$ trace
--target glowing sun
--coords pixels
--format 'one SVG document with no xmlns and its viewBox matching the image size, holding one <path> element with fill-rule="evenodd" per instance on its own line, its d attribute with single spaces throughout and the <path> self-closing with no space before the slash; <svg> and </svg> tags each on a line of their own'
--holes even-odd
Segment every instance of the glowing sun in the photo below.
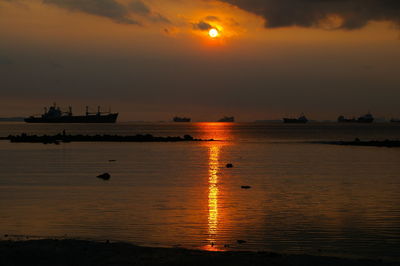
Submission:
<svg viewBox="0 0 400 266">
<path fill-rule="evenodd" d="M 208 33 L 211 38 L 215 38 L 219 36 L 219 31 L 215 28 L 211 28 L 213 29 L 210 29 Z"/>
</svg>

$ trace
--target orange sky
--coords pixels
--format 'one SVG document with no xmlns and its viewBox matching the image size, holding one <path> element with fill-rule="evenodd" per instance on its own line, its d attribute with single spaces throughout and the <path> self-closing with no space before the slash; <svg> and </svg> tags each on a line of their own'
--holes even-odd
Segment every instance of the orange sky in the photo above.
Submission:
<svg viewBox="0 0 400 266">
<path fill-rule="evenodd" d="M 173 115 L 188 115 L 197 120 L 213 120 L 224 115 L 233 115 L 244 121 L 279 118 L 283 115 L 305 112 L 316 119 L 335 119 L 339 113 L 355 115 L 371 110 L 379 116 L 400 116 L 398 105 L 400 78 L 397 72 L 400 67 L 400 34 L 395 21 L 391 21 L 394 12 L 382 6 L 376 9 L 379 14 L 371 13 L 367 24 L 354 29 L 343 28 L 347 21 L 356 20 L 348 12 L 341 14 L 329 14 L 330 10 L 340 10 L 336 6 L 326 9 L 327 16 L 315 20 L 311 26 L 304 26 L 301 17 L 277 24 L 280 14 L 270 15 L 267 5 L 265 13 L 253 11 L 262 1 L 237 2 L 237 7 L 227 1 L 149 0 L 106 0 L 102 7 L 97 0 L 75 1 L 75 6 L 65 0 L 0 0 L 0 77 L 3 81 L 0 116 L 24 115 L 41 110 L 42 106 L 56 101 L 63 105 L 74 104 L 78 110 L 87 104 L 118 106 L 124 120 L 167 120 Z M 219 29 L 220 36 L 212 40 L 207 33 L 211 27 Z M 276 1 L 269 0 L 272 10 Z"/>
</svg>

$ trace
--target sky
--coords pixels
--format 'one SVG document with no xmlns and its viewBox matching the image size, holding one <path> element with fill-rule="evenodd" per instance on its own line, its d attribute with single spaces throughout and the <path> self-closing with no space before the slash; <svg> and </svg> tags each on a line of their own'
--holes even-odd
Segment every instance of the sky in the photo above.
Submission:
<svg viewBox="0 0 400 266">
<path fill-rule="evenodd" d="M 0 0 L 0 117 L 40 114 L 44 107 L 55 102 L 62 107 L 73 106 L 75 113 L 83 113 L 86 105 L 109 108 L 120 113 L 120 121 L 168 121 L 174 116 L 189 116 L 195 121 L 214 121 L 226 115 L 235 116 L 238 121 L 251 121 L 296 116 L 303 112 L 311 119 L 334 120 L 340 115 L 355 116 L 371 111 L 376 117 L 400 117 L 400 9 L 400 1 L 395 0 L 123 0 Z M 210 38 L 209 29 L 217 29 L 218 37 Z"/>
</svg>

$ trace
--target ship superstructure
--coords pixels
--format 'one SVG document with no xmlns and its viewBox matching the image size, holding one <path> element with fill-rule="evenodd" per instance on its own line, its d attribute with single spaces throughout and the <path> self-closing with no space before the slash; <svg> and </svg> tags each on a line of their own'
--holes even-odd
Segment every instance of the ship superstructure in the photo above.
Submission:
<svg viewBox="0 0 400 266">
<path fill-rule="evenodd" d="M 89 108 L 90 107 L 86 106 L 86 111 L 85 115 L 73 115 L 72 108 L 70 105 L 67 112 L 63 112 L 60 107 L 55 104 L 54 105 L 49 107 L 50 108 L 44 107 L 44 113 L 40 116 L 31 116 L 24 119 L 25 122 L 30 123 L 115 123 L 118 117 L 118 113 L 111 113 L 111 110 L 107 112 L 102 112 L 100 106 L 98 107 L 97 112 L 89 112 Z"/>
</svg>

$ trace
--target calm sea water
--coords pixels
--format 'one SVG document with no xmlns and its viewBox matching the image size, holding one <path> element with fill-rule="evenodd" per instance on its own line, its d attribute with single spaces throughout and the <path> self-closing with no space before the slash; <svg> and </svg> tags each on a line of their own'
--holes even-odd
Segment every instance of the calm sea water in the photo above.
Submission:
<svg viewBox="0 0 400 266">
<path fill-rule="evenodd" d="M 96 134 L 103 133 L 127 134 L 148 133 L 159 136 L 174 136 L 188 134 L 198 138 L 216 138 L 219 142 L 177 143 L 73 143 L 57 145 L 29 144 L 14 144 L 0 140 L 0 234 L 42 237 L 63 237 L 125 241 L 148 246 L 178 246 L 211 250 L 259 250 L 373 258 L 387 258 L 400 261 L 400 149 L 365 147 L 346 147 L 305 143 L 312 140 L 351 140 L 357 137 L 364 139 L 400 139 L 400 125 L 390 124 L 358 125 L 321 124 L 295 125 L 273 124 L 236 124 L 214 123 L 169 124 L 61 125 L 33 125 L 18 123 L 0 123 L 0 137 L 23 132 L 42 134 L 50 134 L 59 132 Z M 113 176 L 109 182 L 99 180 L 95 176 L 108 171 Z M 252 189 L 242 190 L 241 185 L 250 185 Z M 227 169 L 226 163 L 233 163 L 235 168 Z M 245 244 L 238 244 L 236 240 L 246 240 Z"/>
</svg>

